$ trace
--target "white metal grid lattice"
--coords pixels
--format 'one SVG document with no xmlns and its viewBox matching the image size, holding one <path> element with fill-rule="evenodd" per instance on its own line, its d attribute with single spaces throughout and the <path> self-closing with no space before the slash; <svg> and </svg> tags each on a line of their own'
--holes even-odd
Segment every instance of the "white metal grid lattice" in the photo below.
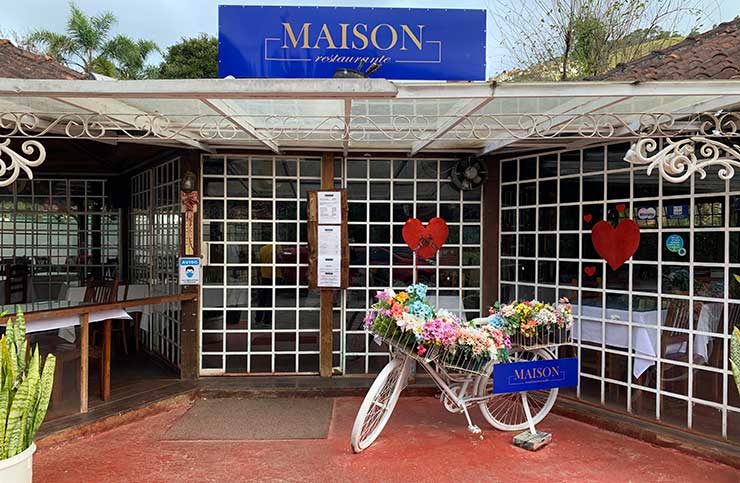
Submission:
<svg viewBox="0 0 740 483">
<path fill-rule="evenodd" d="M 379 371 L 388 360 L 387 349 L 375 344 L 362 325 L 364 315 L 376 292 L 389 286 L 400 291 L 413 282 L 414 256 L 401 237 L 401 229 L 408 218 L 418 217 L 424 224 L 437 215 L 447 220 L 450 232 L 447 242 L 433 259 L 427 262 L 419 259 L 419 281 L 430 285 L 428 295 L 435 302 L 437 296 L 444 297 L 438 305 L 471 318 L 481 315 L 481 190 L 462 192 L 456 190 L 448 179 L 450 170 L 457 161 L 452 159 L 384 159 L 348 158 L 343 165 L 343 186 L 347 188 L 349 211 L 348 229 L 350 246 L 350 286 L 343 299 L 341 318 L 343 325 L 344 354 L 342 370 L 346 373 L 374 373 Z"/>
<path fill-rule="evenodd" d="M 97 179 L 81 180 L 77 179 L 49 178 L 18 182 L 0 192 L 0 250 L 4 261 L 19 263 L 28 263 L 33 280 L 33 294 L 38 299 L 54 299 L 63 295 L 64 286 L 81 286 L 89 276 L 111 275 L 119 269 L 119 211 L 111 209 L 105 180 Z"/>
<path fill-rule="evenodd" d="M 317 291 L 309 291 L 307 284 L 306 191 L 320 189 L 321 161 L 318 157 L 297 158 L 262 156 L 212 156 L 203 158 L 202 197 L 203 239 L 207 258 L 202 296 L 201 374 L 230 373 L 318 373 L 319 347 L 319 297 Z"/>
<path fill-rule="evenodd" d="M 179 293 L 176 268 L 180 249 L 180 159 L 173 159 L 141 172 L 131 177 L 130 254 L 129 276 L 132 283 L 141 283 L 149 285 L 149 296 L 169 295 Z M 145 343 L 149 349 L 157 353 L 176 367 L 180 366 L 181 354 L 180 331 L 180 302 L 156 305 L 149 312 L 149 325 L 148 336 Z"/>
<path fill-rule="evenodd" d="M 501 166 L 500 298 L 504 299 L 576 295 L 578 303 L 578 317 L 601 324 L 601 342 L 597 343 L 582 340 L 582 324 L 578 324 L 577 353 L 582 364 L 577 395 L 626 411 L 650 416 L 668 423 L 714 436 L 738 440 L 740 436 L 730 423 L 740 418 L 740 400 L 731 392 L 734 386 L 725 355 L 732 326 L 740 324 L 740 281 L 733 276 L 740 273 L 740 218 L 740 182 L 720 180 L 711 172 L 704 181 L 696 177 L 679 186 L 646 176 L 643 168 L 632 168 L 619 161 L 626 145 L 611 144 L 577 151 L 563 151 L 503 160 Z M 611 269 L 590 249 L 590 227 L 619 204 L 625 205 L 624 217 L 636 218 L 641 225 L 641 247 L 633 258 L 625 264 L 626 280 L 610 279 Z M 688 328 L 674 329 L 661 324 L 661 314 L 653 324 L 640 319 L 639 313 L 646 305 L 665 310 L 671 304 L 688 304 Z M 677 361 L 661 353 L 661 339 L 669 334 L 677 334 L 686 340 L 687 362 Z M 715 330 L 700 330 L 694 308 L 703 303 L 722 307 L 719 322 Z M 655 357 L 636 353 L 635 336 L 638 331 L 650 331 L 657 340 Z M 688 244 L 684 260 L 665 250 L 666 238 L 673 234 L 681 236 Z M 628 347 L 622 348 L 608 344 L 608 333 L 615 327 L 626 327 Z M 633 378 L 633 365 L 641 359 L 656 363 L 645 372 L 654 374 L 651 380 Z M 673 368 L 686 373 L 685 387 L 681 388 L 663 376 L 663 370 Z M 694 358 L 696 337 L 709 340 L 709 361 Z M 606 314 L 626 299 L 628 320 L 616 320 Z M 654 208 L 656 213 L 654 226 L 637 216 L 639 208 Z M 584 201 L 584 187 L 602 184 L 601 195 Z M 600 301 L 598 317 L 591 310 L 584 316 L 585 297 Z M 675 206 L 687 206 L 689 211 L 685 218 L 668 218 Z M 595 267 L 602 278 L 595 285 L 584 271 L 585 267 Z M 578 166 L 574 173 L 564 173 L 563 159 L 574 159 Z M 555 199 L 542 200 L 542 187 L 555 186 Z M 696 280 L 708 277 L 720 288 L 712 292 Z M 678 287 L 673 278 L 676 273 L 686 273 L 685 287 Z M 584 357 L 596 359 L 597 367 L 583 367 Z M 647 397 L 652 406 L 641 409 L 639 397 Z M 625 376 L 614 371 L 626 361 Z M 626 181 L 630 185 L 627 191 L 616 188 Z M 545 217 L 554 214 L 556 218 L 554 227 Z M 575 267 L 575 281 L 565 278 L 573 273 L 571 267 Z M 589 224 L 583 217 L 590 214 L 595 218 Z M 714 386 L 714 395 L 706 391 L 706 385 Z M 642 252 L 644 243 L 654 253 Z M 547 278 L 554 266 L 554 281 Z M 564 219 L 564 215 L 577 217 L 577 221 Z M 554 241 L 554 253 L 546 247 Z M 563 193 L 576 193 L 575 199 Z M 722 351 L 713 359 L 713 351 Z"/>
</svg>

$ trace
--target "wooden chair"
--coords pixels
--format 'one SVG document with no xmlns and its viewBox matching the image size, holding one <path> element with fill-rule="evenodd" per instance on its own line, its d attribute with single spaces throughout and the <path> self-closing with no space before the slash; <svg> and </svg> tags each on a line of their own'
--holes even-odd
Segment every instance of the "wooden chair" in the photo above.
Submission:
<svg viewBox="0 0 740 483">
<path fill-rule="evenodd" d="M 28 302 L 27 298 L 28 292 L 29 268 L 27 264 L 6 263 L 4 271 L 5 273 L 5 304 L 16 304 Z"/>
<path fill-rule="evenodd" d="M 99 304 L 114 303 L 117 301 L 118 287 L 118 278 L 112 280 L 98 281 L 92 280 L 88 282 L 85 293 L 84 302 L 91 304 Z M 101 399 L 106 400 L 108 396 L 105 391 L 106 383 L 106 364 L 104 360 L 105 347 L 102 346 L 107 342 L 104 336 L 100 345 L 96 345 L 96 338 L 101 333 L 99 329 L 91 330 L 91 342 L 89 352 L 89 358 L 92 360 L 98 360 L 100 369 L 100 383 Z M 104 321 L 103 323 L 109 323 L 112 321 Z"/>
<path fill-rule="evenodd" d="M 119 282 L 116 275 L 114 278 L 102 281 L 96 281 L 88 283 L 85 295 L 85 303 L 114 303 L 119 301 L 118 292 L 119 294 Z M 127 319 L 116 319 L 117 325 L 112 327 L 112 334 L 119 338 L 125 354 L 128 355 L 127 328 Z M 102 301 L 88 300 L 89 292 L 91 286 L 95 287 L 94 290 L 99 290 L 98 298 Z M 99 329 L 92 330 L 93 344 L 99 334 Z M 123 285 L 124 291 L 123 300 L 126 300 L 128 288 L 128 285 Z M 112 291 L 112 297 L 108 290 Z M 94 298 L 96 296 L 90 295 Z"/>
<path fill-rule="evenodd" d="M 690 357 L 694 359 L 694 354 L 689 354 L 689 322 L 689 303 L 671 302 L 668 307 L 664 327 L 671 328 L 662 330 L 660 341 L 661 352 L 660 356 L 663 361 L 672 361 L 688 363 Z M 661 363 L 661 385 L 666 384 L 681 383 L 684 387 L 684 393 L 688 395 L 689 367 L 670 365 Z M 702 306 L 698 305 L 696 312 L 700 311 Z"/>
<path fill-rule="evenodd" d="M 141 322 L 143 314 L 141 310 L 134 309 L 129 312 L 132 318 L 134 332 L 135 352 L 140 352 L 140 336 Z M 131 284 L 123 285 L 123 292 L 119 298 L 120 300 L 125 301 L 129 300 L 133 293 L 133 298 L 138 298 L 146 296 L 144 295 L 137 294 L 138 286 L 136 286 L 130 290 Z"/>
</svg>

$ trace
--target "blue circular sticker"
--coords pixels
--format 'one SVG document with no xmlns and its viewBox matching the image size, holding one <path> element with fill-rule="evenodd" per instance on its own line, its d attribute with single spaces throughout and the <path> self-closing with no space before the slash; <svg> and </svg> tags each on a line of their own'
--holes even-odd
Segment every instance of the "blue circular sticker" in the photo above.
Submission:
<svg viewBox="0 0 740 483">
<path fill-rule="evenodd" d="M 680 235 L 674 234 L 669 236 L 666 240 L 665 244 L 667 249 L 671 252 L 677 253 L 680 256 L 686 256 L 686 250 L 684 247 L 684 240 Z"/>
</svg>

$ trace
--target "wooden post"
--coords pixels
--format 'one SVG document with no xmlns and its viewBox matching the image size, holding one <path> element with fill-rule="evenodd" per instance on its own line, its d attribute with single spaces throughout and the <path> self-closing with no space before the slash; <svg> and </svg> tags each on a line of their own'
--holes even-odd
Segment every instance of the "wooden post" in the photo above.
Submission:
<svg viewBox="0 0 740 483">
<path fill-rule="evenodd" d="M 110 399 L 110 388 L 111 366 L 111 347 L 112 325 L 112 321 L 108 319 L 103 322 L 104 327 L 103 342 L 102 366 L 101 397 L 104 402 Z"/>
<path fill-rule="evenodd" d="M 89 358 L 89 313 L 84 313 L 80 315 L 80 348 L 81 352 L 80 363 L 80 413 L 88 413 L 88 380 Z M 56 370 L 61 372 L 61 366 Z"/>
<path fill-rule="evenodd" d="M 333 289 L 321 289 L 320 298 L 320 377 L 331 377 L 332 373 L 333 359 L 332 349 L 333 341 L 333 336 L 332 332 L 333 324 Z M 322 189 L 334 189 L 334 159 L 332 153 L 324 153 L 322 157 L 321 174 L 321 185 Z"/>
<path fill-rule="evenodd" d="M 182 379 L 195 379 L 199 378 L 200 358 L 199 348 L 200 334 L 200 321 L 199 304 L 197 299 L 181 302 L 181 356 L 180 373 Z M 200 188 L 201 168 L 201 158 L 199 152 L 184 153 L 181 159 L 181 174 L 191 170 L 196 176 L 196 187 Z M 193 215 L 194 256 L 201 257 L 201 217 L 202 209 L 200 205 Z M 199 294 L 199 286 L 184 286 L 181 291 L 186 294 Z M 185 256 L 184 252 L 185 224 L 181 225 L 181 256 Z"/>
<path fill-rule="evenodd" d="M 482 315 L 487 315 L 487 308 L 498 299 L 499 269 L 499 189 L 500 185 L 499 178 L 500 162 L 493 158 L 487 158 L 488 177 L 483 187 L 482 228 L 482 253 L 482 282 L 481 305 Z"/>
</svg>

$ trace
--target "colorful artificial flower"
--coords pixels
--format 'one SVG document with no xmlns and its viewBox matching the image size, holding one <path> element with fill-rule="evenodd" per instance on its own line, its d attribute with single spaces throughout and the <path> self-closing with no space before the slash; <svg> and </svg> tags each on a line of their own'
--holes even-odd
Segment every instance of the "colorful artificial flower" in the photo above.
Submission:
<svg viewBox="0 0 740 483">
<path fill-rule="evenodd" d="M 497 329 L 503 329 L 505 326 L 505 320 L 498 314 L 493 314 L 488 317 L 488 324 L 493 327 Z"/>
<path fill-rule="evenodd" d="M 394 300 L 392 303 L 391 308 L 391 315 L 394 319 L 398 320 L 406 310 L 406 307 L 402 304 Z"/>
<path fill-rule="evenodd" d="M 434 311 L 432 307 L 428 304 L 419 300 L 412 302 L 408 307 L 409 312 L 424 320 L 431 319 L 434 315 Z"/>
<path fill-rule="evenodd" d="M 408 312 L 404 312 L 400 318 L 395 321 L 397 325 L 402 331 L 407 332 L 413 332 L 414 334 L 421 335 L 424 321 L 423 320 Z"/>
<path fill-rule="evenodd" d="M 383 290 L 377 291 L 375 298 L 378 300 L 387 300 L 387 299 L 395 297 L 395 292 L 391 289 L 385 289 Z"/>
<path fill-rule="evenodd" d="M 424 299 L 428 290 L 428 286 L 420 283 L 410 285 L 406 288 L 406 292 L 412 297 L 418 300 Z"/>
<path fill-rule="evenodd" d="M 447 347 L 455 343 L 458 337 L 459 325 L 456 323 L 440 319 L 439 317 L 423 322 L 421 336 L 424 343 Z"/>
<path fill-rule="evenodd" d="M 372 325 L 377 315 L 377 311 L 370 309 L 366 314 L 363 320 L 363 326 L 367 329 L 369 329 Z"/>
</svg>

